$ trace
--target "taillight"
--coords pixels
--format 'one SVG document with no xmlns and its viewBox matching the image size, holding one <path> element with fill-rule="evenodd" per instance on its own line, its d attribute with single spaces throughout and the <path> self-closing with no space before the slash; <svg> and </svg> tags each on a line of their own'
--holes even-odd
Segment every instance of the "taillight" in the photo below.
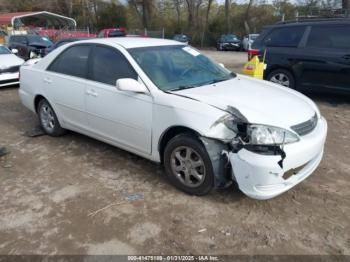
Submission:
<svg viewBox="0 0 350 262">
<path fill-rule="evenodd" d="M 254 56 L 258 56 L 260 54 L 260 50 L 256 49 L 251 49 L 249 50 L 248 51 L 248 61 L 252 59 Z"/>
</svg>

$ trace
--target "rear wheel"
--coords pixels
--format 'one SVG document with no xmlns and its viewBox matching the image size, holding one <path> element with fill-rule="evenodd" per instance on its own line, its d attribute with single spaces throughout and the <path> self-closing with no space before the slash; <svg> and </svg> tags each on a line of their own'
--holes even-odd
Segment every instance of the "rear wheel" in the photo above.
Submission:
<svg viewBox="0 0 350 262">
<path fill-rule="evenodd" d="M 295 89 L 295 81 L 294 77 L 289 71 L 282 69 L 277 69 L 279 70 L 274 70 L 268 75 L 267 80 L 280 85 L 294 89 Z"/>
<path fill-rule="evenodd" d="M 41 99 L 38 105 L 38 109 L 37 110 L 40 123 L 42 128 L 45 132 L 47 134 L 55 137 L 64 135 L 66 132 L 66 130 L 62 128 L 55 113 L 53 109 L 49 103 L 46 99 Z"/>
<path fill-rule="evenodd" d="M 203 144 L 195 137 L 188 134 L 183 134 L 177 136 L 170 140 L 165 149 L 164 156 L 164 164 L 166 173 L 171 183 L 179 189 L 189 194 L 196 195 L 204 195 L 210 192 L 214 185 L 214 176 L 210 158 Z"/>
</svg>

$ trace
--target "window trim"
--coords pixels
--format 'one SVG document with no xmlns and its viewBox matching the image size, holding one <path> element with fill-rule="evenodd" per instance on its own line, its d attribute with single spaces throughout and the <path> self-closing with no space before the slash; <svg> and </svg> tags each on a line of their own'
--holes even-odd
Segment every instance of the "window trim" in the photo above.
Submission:
<svg viewBox="0 0 350 262">
<path fill-rule="evenodd" d="M 271 30 L 268 31 L 261 41 L 262 42 L 262 46 L 266 48 L 266 47 L 273 48 L 299 48 L 303 45 L 301 45 L 305 36 L 306 35 L 308 26 L 306 25 L 294 25 L 290 26 L 286 26 L 272 27 Z M 294 28 L 298 28 L 299 27 L 304 28 L 304 30 L 300 39 L 297 45 L 295 46 L 268 46 L 265 41 L 267 37 L 273 33 L 274 31 L 282 29 Z"/>
<path fill-rule="evenodd" d="M 328 50 L 348 50 L 348 48 L 329 47 L 325 47 L 309 46 L 308 44 L 312 31 L 314 27 L 326 26 L 343 27 L 348 27 L 350 24 L 342 23 L 336 24 L 320 24 L 310 25 L 309 28 L 307 38 L 305 39 L 305 43 L 304 47 L 307 48 L 311 49 Z"/>
<path fill-rule="evenodd" d="M 92 64 L 95 52 L 96 47 L 100 47 L 104 48 L 109 49 L 113 52 L 118 53 L 123 57 L 132 71 L 134 71 L 134 72 L 136 76 L 136 80 L 138 80 L 140 77 L 138 73 L 135 69 L 131 64 L 130 62 L 122 52 L 116 48 L 108 45 L 102 44 L 93 44 L 93 46 L 89 55 L 88 66 L 88 76 L 86 79 L 93 82 L 109 86 L 113 86 L 113 87 L 117 86 L 115 84 L 113 85 L 103 82 L 98 81 L 93 79 L 93 71 Z"/>
<path fill-rule="evenodd" d="M 94 45 L 90 43 L 85 43 L 81 44 L 78 44 L 72 45 L 63 50 L 63 51 L 54 58 L 46 68 L 45 71 L 49 72 L 50 73 L 58 74 L 64 76 L 73 77 L 86 80 L 88 79 L 89 67 L 89 62 L 91 58 L 91 55 L 93 48 Z M 88 55 L 87 66 L 86 68 L 84 77 L 82 77 L 66 74 L 54 71 L 51 71 L 50 68 L 60 57 L 70 49 L 74 47 L 78 47 L 81 46 L 86 46 L 90 47 L 90 49 Z"/>
</svg>

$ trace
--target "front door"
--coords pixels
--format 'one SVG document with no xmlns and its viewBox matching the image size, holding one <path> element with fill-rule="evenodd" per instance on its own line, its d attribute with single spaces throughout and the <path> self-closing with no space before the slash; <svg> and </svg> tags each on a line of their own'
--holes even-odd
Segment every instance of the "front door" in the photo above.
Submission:
<svg viewBox="0 0 350 262">
<path fill-rule="evenodd" d="M 114 48 L 100 45 L 94 47 L 90 63 L 89 75 L 90 81 L 88 81 L 86 88 L 86 109 L 88 120 L 90 130 L 102 137 L 118 144 L 122 147 L 129 148 L 147 154 L 151 154 L 152 110 L 153 106 L 151 94 L 140 94 L 129 92 L 119 91 L 116 87 L 116 80 L 123 78 L 129 78 L 138 79 L 137 74 L 127 60 L 124 55 Z"/>
</svg>

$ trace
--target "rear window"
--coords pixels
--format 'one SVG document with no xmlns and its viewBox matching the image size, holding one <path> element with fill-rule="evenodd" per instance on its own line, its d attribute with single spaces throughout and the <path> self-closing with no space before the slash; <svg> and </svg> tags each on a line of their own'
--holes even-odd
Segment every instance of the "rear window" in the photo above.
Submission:
<svg viewBox="0 0 350 262">
<path fill-rule="evenodd" d="M 306 26 L 295 26 L 293 27 L 289 26 L 287 27 L 278 28 L 272 29 L 272 31 L 263 39 L 264 46 L 281 47 L 296 47 L 298 46 L 305 31 Z"/>
<path fill-rule="evenodd" d="M 108 37 L 121 37 L 125 36 L 125 33 L 121 31 L 112 31 L 108 33 Z"/>
<path fill-rule="evenodd" d="M 350 49 L 350 25 L 323 25 L 321 26 L 313 26 L 310 33 L 307 43 L 307 47 L 322 48 L 346 49 Z"/>
</svg>

